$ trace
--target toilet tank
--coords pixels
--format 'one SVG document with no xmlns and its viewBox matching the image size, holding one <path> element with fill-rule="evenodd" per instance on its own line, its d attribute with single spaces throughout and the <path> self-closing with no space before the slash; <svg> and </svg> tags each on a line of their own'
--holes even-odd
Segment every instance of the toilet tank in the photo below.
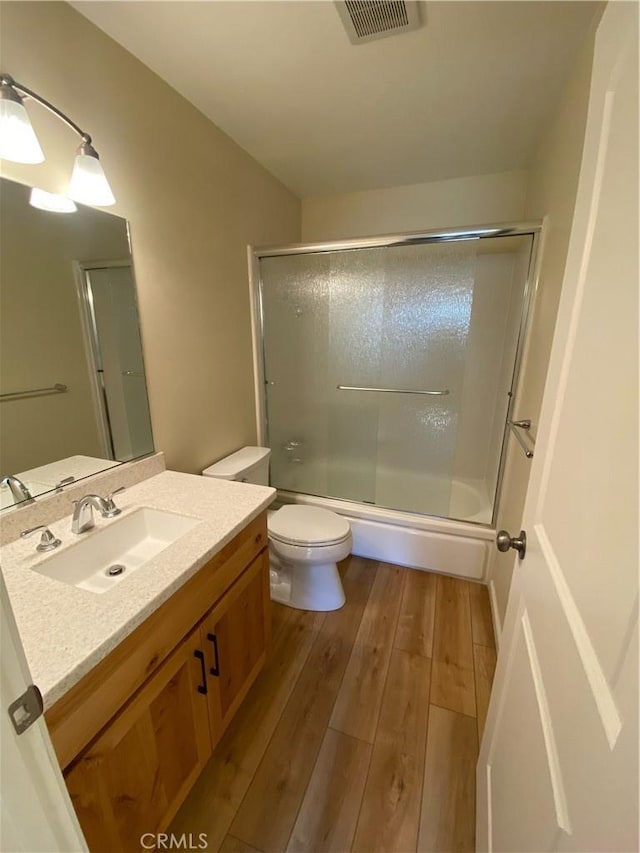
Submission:
<svg viewBox="0 0 640 853">
<path fill-rule="evenodd" d="M 213 464 L 202 471 L 203 476 L 250 483 L 260 485 L 269 485 L 269 464 L 270 448 L 247 446 Z"/>
</svg>

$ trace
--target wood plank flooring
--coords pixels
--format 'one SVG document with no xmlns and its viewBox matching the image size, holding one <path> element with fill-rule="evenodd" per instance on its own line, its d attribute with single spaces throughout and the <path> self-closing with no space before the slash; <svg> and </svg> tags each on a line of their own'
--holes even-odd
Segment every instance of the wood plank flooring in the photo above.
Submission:
<svg viewBox="0 0 640 853">
<path fill-rule="evenodd" d="M 355 853 L 475 850 L 475 767 L 496 661 L 493 628 L 486 588 L 481 585 L 350 556 L 340 567 L 347 601 L 341 610 L 325 614 L 298 611 L 273 604 L 273 640 L 268 662 L 168 831 L 176 833 L 207 834 L 207 850 L 228 853 Z"/>
</svg>

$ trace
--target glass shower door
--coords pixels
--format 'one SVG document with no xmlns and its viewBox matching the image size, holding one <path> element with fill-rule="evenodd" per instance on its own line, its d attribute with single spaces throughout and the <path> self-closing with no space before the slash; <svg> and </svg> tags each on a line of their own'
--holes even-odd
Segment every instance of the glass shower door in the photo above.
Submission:
<svg viewBox="0 0 640 853">
<path fill-rule="evenodd" d="M 336 307 L 336 295 L 332 287 L 333 261 L 331 254 L 317 254 L 265 258 L 262 262 L 266 395 L 272 482 L 282 489 L 323 496 L 334 496 L 373 502 L 375 495 L 375 457 L 377 425 L 374 410 L 353 410 L 352 401 L 337 400 L 335 392 L 337 366 L 346 354 L 366 366 L 369 352 L 351 353 L 349 312 Z M 350 474 L 346 481 L 335 484 L 336 466 L 348 460 Z"/>
<path fill-rule="evenodd" d="M 114 458 L 123 462 L 153 452 L 153 442 L 141 343 L 135 286 L 130 265 L 85 269 L 96 368 L 99 375 L 99 385 L 103 390 L 104 407 Z"/>
<path fill-rule="evenodd" d="M 476 241 L 391 247 L 385 250 L 385 279 L 382 330 L 380 341 L 380 387 L 429 393 L 378 393 L 378 436 L 376 504 L 392 508 L 443 516 L 449 515 L 462 390 L 473 297 Z"/>
<path fill-rule="evenodd" d="M 277 488 L 438 515 L 448 514 L 463 374 L 473 295 L 475 241 L 357 249 L 322 253 L 265 257 L 260 260 L 269 441 L 272 451 L 271 481 Z"/>
<path fill-rule="evenodd" d="M 376 503 L 379 408 L 378 394 L 339 391 L 339 385 L 377 386 L 380 374 L 380 343 L 384 319 L 383 314 L 384 275 L 383 267 L 384 249 L 335 252 L 330 255 L 327 395 L 328 402 L 327 475 L 327 495 L 372 504 Z"/>
</svg>

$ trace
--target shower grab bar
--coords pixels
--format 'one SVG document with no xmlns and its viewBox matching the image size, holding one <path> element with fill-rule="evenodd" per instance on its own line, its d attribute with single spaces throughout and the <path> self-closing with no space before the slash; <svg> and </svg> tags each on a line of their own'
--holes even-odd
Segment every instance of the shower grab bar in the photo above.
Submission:
<svg viewBox="0 0 640 853">
<path fill-rule="evenodd" d="M 527 446 L 522 434 L 519 430 L 529 431 L 531 427 L 531 419 L 522 419 L 524 420 L 510 421 L 512 420 L 507 421 L 508 425 L 521 447 L 525 451 L 525 456 L 529 459 L 533 458 L 534 454 L 533 450 Z M 535 445 L 533 438 L 529 435 L 530 441 Z"/>
<path fill-rule="evenodd" d="M 67 391 L 69 387 L 65 384 L 57 383 L 52 386 L 43 388 L 42 388 L 0 393 L 0 399 L 9 399 L 27 396 L 54 393 L 63 393 Z"/>
<path fill-rule="evenodd" d="M 392 388 L 366 387 L 352 386 L 338 385 L 337 390 L 356 391 L 391 393 L 438 396 L 445 396 L 450 394 L 449 389 L 439 390 L 419 390 Z"/>
</svg>

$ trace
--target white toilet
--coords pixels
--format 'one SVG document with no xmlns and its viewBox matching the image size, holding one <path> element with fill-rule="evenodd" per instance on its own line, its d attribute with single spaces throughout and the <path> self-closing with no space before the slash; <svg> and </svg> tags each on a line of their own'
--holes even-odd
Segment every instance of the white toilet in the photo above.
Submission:
<svg viewBox="0 0 640 853">
<path fill-rule="evenodd" d="M 352 538 L 349 521 L 333 512 L 317 507 L 292 504 L 268 513 L 268 530 L 270 554 L 271 596 L 273 600 L 294 608 L 317 611 L 338 610 L 345 602 L 345 596 L 336 563 L 348 556 L 351 550 Z M 268 486 L 268 476 L 270 449 L 261 447 L 246 447 L 206 468 L 202 473 L 207 476 Z"/>
</svg>

